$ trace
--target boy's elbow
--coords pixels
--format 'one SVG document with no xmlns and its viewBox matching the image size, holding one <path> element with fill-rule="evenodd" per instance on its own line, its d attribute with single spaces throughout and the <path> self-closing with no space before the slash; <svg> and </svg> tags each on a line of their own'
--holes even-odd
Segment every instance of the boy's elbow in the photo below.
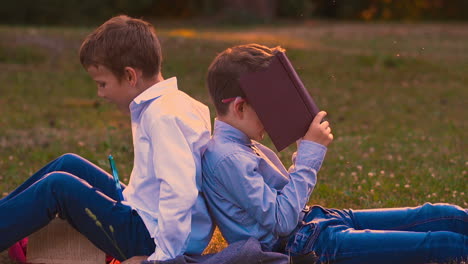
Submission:
<svg viewBox="0 0 468 264">
<path fill-rule="evenodd" d="M 192 188 L 190 189 L 186 189 L 182 191 L 179 195 L 182 199 L 183 200 L 188 204 L 193 204 L 195 203 L 199 193 L 197 189 L 196 188 Z"/>
<path fill-rule="evenodd" d="M 197 187 L 190 184 L 175 184 L 171 186 L 165 186 L 166 188 L 161 189 L 162 193 L 160 199 L 172 204 L 177 202 L 179 208 L 183 207 L 190 208 L 195 204 L 199 194 Z"/>
<path fill-rule="evenodd" d="M 285 237 L 289 235 L 294 229 L 286 229 L 276 232 L 277 236 L 281 237 Z"/>
<path fill-rule="evenodd" d="M 286 221 L 284 222 L 278 222 L 277 226 L 276 227 L 276 234 L 281 237 L 286 236 L 288 236 L 296 227 L 298 223 L 293 221 Z"/>
</svg>

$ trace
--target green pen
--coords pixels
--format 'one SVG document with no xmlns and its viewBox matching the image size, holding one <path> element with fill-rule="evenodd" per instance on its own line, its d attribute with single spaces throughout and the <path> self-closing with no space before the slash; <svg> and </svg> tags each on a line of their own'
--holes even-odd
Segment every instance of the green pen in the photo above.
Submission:
<svg viewBox="0 0 468 264">
<path fill-rule="evenodd" d="M 110 165 L 112 172 L 113 177 L 115 182 L 116 188 L 118 195 L 119 201 L 121 201 L 124 199 L 123 196 L 119 178 L 117 169 L 115 163 L 114 159 L 113 159 L 112 155 L 109 155 L 108 157 Z"/>
</svg>

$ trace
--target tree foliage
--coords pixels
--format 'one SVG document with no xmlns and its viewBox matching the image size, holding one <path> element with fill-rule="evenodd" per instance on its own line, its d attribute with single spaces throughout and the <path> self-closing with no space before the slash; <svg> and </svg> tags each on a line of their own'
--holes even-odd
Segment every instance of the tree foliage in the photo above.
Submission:
<svg viewBox="0 0 468 264">
<path fill-rule="evenodd" d="M 225 17 L 229 19 L 242 21 L 249 17 L 255 17 L 265 21 L 270 21 L 275 18 L 282 17 L 296 19 L 320 18 L 368 20 L 403 20 L 407 21 L 416 20 L 468 20 L 468 0 L 462 0 L 309 0 L 208 0 L 174 0 L 170 1 L 162 0 L 61 0 L 15 0 L 13 1 L 3 1 L 0 10 L 0 23 L 25 24 L 91 24 L 105 20 L 112 16 L 122 13 L 138 17 L 191 18 L 196 17 L 213 18 Z"/>
</svg>

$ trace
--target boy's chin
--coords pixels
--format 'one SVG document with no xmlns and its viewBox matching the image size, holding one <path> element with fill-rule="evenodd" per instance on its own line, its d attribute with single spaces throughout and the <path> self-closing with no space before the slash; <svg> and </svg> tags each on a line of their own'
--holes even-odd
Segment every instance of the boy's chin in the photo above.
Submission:
<svg viewBox="0 0 468 264">
<path fill-rule="evenodd" d="M 264 133 L 263 133 L 259 135 L 254 138 L 253 139 L 257 141 L 262 141 L 264 139 L 265 135 Z"/>
</svg>

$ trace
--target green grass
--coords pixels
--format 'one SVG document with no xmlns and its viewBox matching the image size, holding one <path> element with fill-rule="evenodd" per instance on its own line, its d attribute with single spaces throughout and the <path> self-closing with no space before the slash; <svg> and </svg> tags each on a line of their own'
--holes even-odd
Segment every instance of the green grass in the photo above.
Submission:
<svg viewBox="0 0 468 264">
<path fill-rule="evenodd" d="M 177 75 L 180 88 L 209 106 L 214 115 L 204 84 L 206 69 L 215 55 L 228 47 L 236 44 L 256 42 L 270 46 L 282 45 L 320 108 L 327 110 L 335 137 L 319 175 L 318 184 L 310 199 L 310 204 L 318 204 L 328 207 L 358 209 L 380 207 L 413 206 L 427 202 L 446 202 L 468 207 L 467 160 L 468 70 L 468 34 L 465 24 L 350 24 L 315 22 L 304 24 L 293 24 L 242 28 L 190 27 L 184 28 L 168 24 L 158 29 L 164 53 L 163 73 L 165 77 Z M 73 152 L 85 157 L 108 170 L 106 155 L 112 153 L 116 160 L 123 179 L 128 180 L 133 160 L 133 151 L 129 118 L 97 98 L 95 85 L 80 66 L 77 55 L 79 45 L 91 28 L 35 28 L 2 26 L 0 33 L 0 197 L 11 191 L 45 163 L 65 152 Z M 225 246 L 218 233 L 207 251 L 215 251 Z M 279 154 L 288 167 L 293 149 L 291 147 Z"/>
</svg>

